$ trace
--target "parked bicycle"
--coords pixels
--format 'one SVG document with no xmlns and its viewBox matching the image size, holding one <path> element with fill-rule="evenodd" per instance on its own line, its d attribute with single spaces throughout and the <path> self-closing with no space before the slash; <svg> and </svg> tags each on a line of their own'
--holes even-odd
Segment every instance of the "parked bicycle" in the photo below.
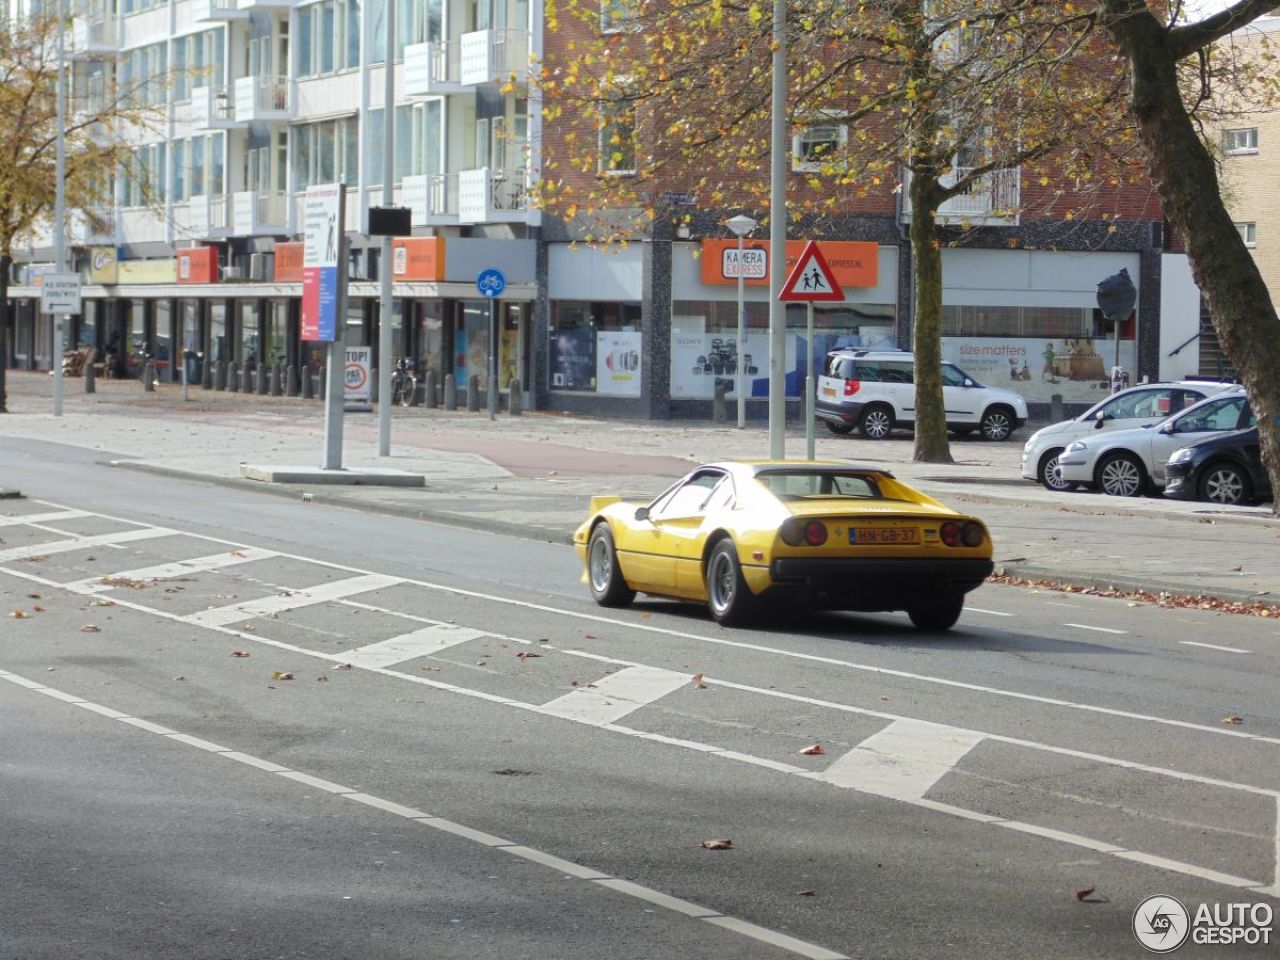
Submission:
<svg viewBox="0 0 1280 960">
<path fill-rule="evenodd" d="M 417 396 L 418 382 L 415 364 L 407 358 L 402 357 L 397 361 L 391 377 L 391 395 L 393 404 L 407 407 L 413 405 Z"/>
</svg>

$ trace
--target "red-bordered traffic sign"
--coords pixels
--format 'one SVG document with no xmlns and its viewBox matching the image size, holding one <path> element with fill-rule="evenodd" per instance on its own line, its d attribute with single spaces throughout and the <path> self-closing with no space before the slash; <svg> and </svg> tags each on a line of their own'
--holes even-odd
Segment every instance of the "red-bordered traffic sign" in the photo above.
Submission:
<svg viewBox="0 0 1280 960">
<path fill-rule="evenodd" d="M 840 285 L 826 261 L 816 241 L 810 240 L 784 282 L 779 299 L 786 302 L 809 302 L 844 301 L 844 295 Z"/>
</svg>

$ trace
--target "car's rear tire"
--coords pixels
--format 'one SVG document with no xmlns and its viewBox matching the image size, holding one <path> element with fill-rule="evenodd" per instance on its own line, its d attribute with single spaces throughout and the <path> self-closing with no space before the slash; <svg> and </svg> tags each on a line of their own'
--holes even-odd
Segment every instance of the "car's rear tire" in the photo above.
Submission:
<svg viewBox="0 0 1280 960">
<path fill-rule="evenodd" d="M 855 426 L 854 424 L 844 423 L 839 423 L 832 421 L 824 421 L 828 430 L 832 433 L 839 435 L 847 435 L 851 433 Z"/>
<path fill-rule="evenodd" d="M 950 629 L 958 620 L 963 609 L 964 602 L 963 593 L 943 592 L 935 595 L 932 599 L 922 601 L 908 608 L 907 612 L 912 624 L 920 630 L 929 631 L 944 631 Z"/>
<path fill-rule="evenodd" d="M 734 626 L 745 622 L 755 610 L 755 599 L 742 574 L 736 546 L 727 536 L 716 543 L 707 561 L 706 582 L 709 609 L 714 619 L 722 625 Z"/>
<path fill-rule="evenodd" d="M 620 607 L 628 605 L 634 600 L 637 592 L 628 586 L 621 572 L 611 531 L 607 522 L 601 522 L 593 529 L 588 544 L 587 560 L 588 578 L 593 599 L 603 607 Z"/>
<path fill-rule="evenodd" d="M 1015 428 L 1015 418 L 1012 410 L 1004 406 L 993 406 L 985 411 L 979 424 L 982 435 L 985 440 L 999 442 L 1009 440 Z"/>
<path fill-rule="evenodd" d="M 1046 452 L 1041 459 L 1038 466 L 1038 477 L 1041 484 L 1047 489 L 1054 492 L 1064 492 L 1074 490 L 1077 486 L 1073 482 L 1062 480 L 1059 457 L 1063 451 L 1062 448 L 1055 448 Z"/>
<path fill-rule="evenodd" d="M 860 433 L 865 439 L 882 440 L 888 437 L 894 425 L 894 414 L 892 408 L 885 404 L 877 403 L 868 406 L 864 409 L 859 420 L 858 427 Z"/>
<path fill-rule="evenodd" d="M 1145 468 L 1133 454 L 1126 452 L 1119 452 L 1105 456 L 1099 463 L 1095 471 L 1095 480 L 1099 489 L 1104 493 L 1112 496 L 1135 497 L 1142 496 L 1149 484 Z"/>
<path fill-rule="evenodd" d="M 1198 493 L 1201 500 L 1227 505 L 1247 503 L 1254 499 L 1249 478 L 1245 472 L 1235 465 L 1223 462 L 1210 465 L 1203 470 L 1198 486 Z"/>
</svg>

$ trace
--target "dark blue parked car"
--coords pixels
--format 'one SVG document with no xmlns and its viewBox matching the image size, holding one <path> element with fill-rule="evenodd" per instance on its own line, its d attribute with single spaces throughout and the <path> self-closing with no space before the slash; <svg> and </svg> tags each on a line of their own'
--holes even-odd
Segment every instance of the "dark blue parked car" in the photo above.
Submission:
<svg viewBox="0 0 1280 960">
<path fill-rule="evenodd" d="M 1179 499 L 1202 500 L 1224 504 L 1245 504 L 1273 497 L 1268 475 L 1261 462 L 1258 429 L 1254 427 L 1214 436 L 1175 451 L 1166 466 L 1167 481 L 1164 491 L 1165 496 Z"/>
</svg>

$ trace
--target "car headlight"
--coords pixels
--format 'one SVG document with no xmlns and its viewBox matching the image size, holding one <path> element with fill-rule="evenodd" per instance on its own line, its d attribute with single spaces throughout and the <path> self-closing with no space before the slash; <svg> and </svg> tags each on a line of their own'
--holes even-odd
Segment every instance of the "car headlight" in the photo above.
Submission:
<svg viewBox="0 0 1280 960">
<path fill-rule="evenodd" d="M 1064 451 L 1066 453 L 1082 452 L 1088 449 L 1088 444 L 1083 441 L 1073 441 L 1072 443 L 1068 444 Z"/>
<path fill-rule="evenodd" d="M 1189 447 L 1183 447 L 1174 451 L 1169 458 L 1168 463 L 1179 463 L 1191 460 L 1193 456 L 1193 450 Z"/>
</svg>

